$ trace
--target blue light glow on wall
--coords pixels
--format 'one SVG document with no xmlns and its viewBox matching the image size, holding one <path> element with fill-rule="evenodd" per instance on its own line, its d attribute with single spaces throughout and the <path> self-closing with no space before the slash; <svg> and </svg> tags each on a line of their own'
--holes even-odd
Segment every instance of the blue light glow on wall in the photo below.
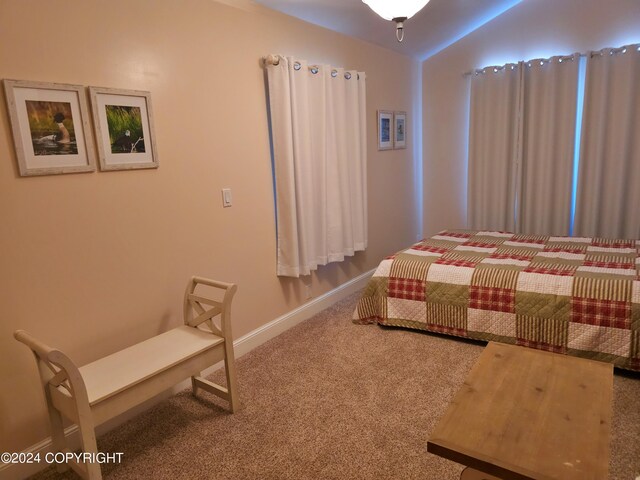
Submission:
<svg viewBox="0 0 640 480">
<path fill-rule="evenodd" d="M 464 187 L 461 192 L 461 204 L 464 210 L 465 225 L 469 228 L 468 221 L 468 193 L 469 175 L 468 176 L 469 167 L 470 121 L 471 111 L 471 81 L 468 81 L 466 87 L 465 93 L 466 97 L 464 118 L 466 119 L 464 126 L 464 134 L 461 139 L 464 145 L 465 158 L 468 160 L 463 163 L 463 183 Z"/>
<path fill-rule="evenodd" d="M 573 172 L 572 183 L 571 210 L 569 235 L 573 237 L 574 229 L 575 212 L 576 206 L 579 169 L 580 153 L 582 125 L 584 106 L 585 83 L 586 75 L 586 65 L 587 61 L 586 57 L 581 57 L 579 61 L 579 67 L 577 93 L 576 126 L 574 150 Z"/>
<path fill-rule="evenodd" d="M 613 41 L 608 43 L 608 45 L 616 46 L 617 45 L 619 46 L 636 44 L 640 43 L 640 30 L 635 25 L 632 31 L 626 32 L 618 32 L 618 37 Z"/>
<path fill-rule="evenodd" d="M 424 203 L 423 170 L 423 134 L 422 130 L 423 108 L 422 100 L 423 78 L 421 65 L 417 66 L 416 93 L 413 108 L 415 113 L 413 118 L 415 118 L 413 131 L 414 139 L 414 187 L 416 206 L 417 241 L 421 239 L 425 236 L 424 229 Z"/>
</svg>

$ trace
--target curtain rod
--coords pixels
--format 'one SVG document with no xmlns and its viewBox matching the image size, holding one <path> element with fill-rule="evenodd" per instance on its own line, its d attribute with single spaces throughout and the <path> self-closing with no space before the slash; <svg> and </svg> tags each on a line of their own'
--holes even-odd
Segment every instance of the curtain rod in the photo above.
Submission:
<svg viewBox="0 0 640 480">
<path fill-rule="evenodd" d="M 279 65 L 280 57 L 279 55 L 270 54 L 263 57 L 262 58 L 263 63 L 265 66 L 270 65 Z M 308 65 L 307 67 L 312 74 L 317 74 L 320 69 L 319 65 Z M 337 68 L 331 68 L 331 77 L 336 78 L 339 72 Z M 345 80 L 349 80 L 352 78 L 352 74 L 348 71 L 345 71 L 344 76 Z M 302 65 L 300 62 L 296 61 L 294 65 L 294 70 L 300 70 Z M 359 81 L 361 72 L 360 72 L 358 72 L 356 76 Z"/>
<path fill-rule="evenodd" d="M 554 56 L 546 59 L 540 58 L 523 61 L 522 62 L 530 66 L 532 62 L 548 62 L 557 57 L 560 61 L 579 57 L 587 57 L 592 58 L 596 56 L 601 56 L 608 52 L 609 54 L 624 53 L 630 48 L 635 48 L 640 52 L 640 44 L 631 44 L 616 48 L 605 48 L 598 51 L 591 51 L 584 53 L 577 53 L 570 55 L 564 55 Z M 463 73 L 463 77 L 471 76 L 475 73 L 480 73 L 487 69 L 494 69 L 501 70 L 509 66 L 514 66 L 521 62 L 514 62 L 516 63 L 510 63 L 500 66 L 488 66 L 481 68 L 471 70 Z"/>
<path fill-rule="evenodd" d="M 502 70 L 511 65 L 512 69 L 520 63 L 524 63 L 530 66 L 532 62 L 550 62 L 554 58 L 558 58 L 560 61 L 567 60 L 586 56 L 588 54 L 579 53 L 574 54 L 562 56 L 557 56 L 546 59 L 539 58 L 526 61 L 520 61 L 513 63 L 508 63 L 504 65 L 498 66 L 488 66 L 481 68 L 471 70 L 463 73 L 464 77 L 470 76 L 476 73 L 482 73 L 488 69 L 494 69 L 494 71 Z"/>
</svg>

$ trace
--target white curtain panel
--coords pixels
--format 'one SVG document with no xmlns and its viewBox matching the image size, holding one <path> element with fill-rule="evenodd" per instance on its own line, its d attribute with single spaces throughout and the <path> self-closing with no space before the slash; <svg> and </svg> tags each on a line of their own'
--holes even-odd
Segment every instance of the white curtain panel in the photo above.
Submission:
<svg viewBox="0 0 640 480">
<path fill-rule="evenodd" d="M 519 210 L 517 231 L 528 234 L 551 235 L 570 235 L 571 211 L 578 78 L 580 57 L 577 53 L 575 56 L 533 60 L 524 64 L 523 75 L 522 134 L 522 159 L 518 200 Z"/>
<path fill-rule="evenodd" d="M 591 55 L 587 62 L 584 111 L 576 211 L 574 231 L 576 235 L 618 238 L 640 238 L 640 53 L 638 45 L 632 45 L 619 49 L 606 49 Z"/>
<path fill-rule="evenodd" d="M 267 68 L 275 183 L 277 235 L 277 275 L 292 276 L 308 275 L 320 265 L 341 260 L 367 247 L 366 135 L 366 96 L 365 73 L 323 65 L 309 66 L 306 61 L 274 55 L 278 64 L 268 63 Z"/>
<path fill-rule="evenodd" d="M 507 65 L 503 68 L 488 67 L 481 72 L 473 73 L 471 81 L 471 94 L 468 177 L 468 228 L 493 230 L 514 231 L 515 223 L 516 178 L 518 166 L 518 141 L 520 133 L 517 118 L 521 96 L 520 78 L 522 65 Z"/>
</svg>

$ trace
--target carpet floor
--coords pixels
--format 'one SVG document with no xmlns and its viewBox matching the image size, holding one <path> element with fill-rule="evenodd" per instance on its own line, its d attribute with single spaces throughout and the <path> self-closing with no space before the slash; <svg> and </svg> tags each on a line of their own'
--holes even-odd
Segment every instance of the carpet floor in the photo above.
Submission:
<svg viewBox="0 0 640 480">
<path fill-rule="evenodd" d="M 178 394 L 99 438 L 98 447 L 101 452 L 123 452 L 121 464 L 104 464 L 102 470 L 105 479 L 284 479 L 390 479 L 453 480 L 459 478 L 463 466 L 427 453 L 426 443 L 437 422 L 483 349 L 482 344 L 405 330 L 353 324 L 350 319 L 359 295 L 355 294 L 248 353 L 236 362 L 242 408 L 237 414 L 230 414 L 224 409 L 225 403 L 204 392 L 196 399 L 187 391 Z M 611 480 L 634 480 L 640 472 L 640 376 L 615 371 L 610 476 Z M 59 474 L 50 468 L 31 478 L 39 479 L 78 478 L 74 473 Z M 215 372 L 210 378 L 222 382 L 222 372 Z"/>
</svg>

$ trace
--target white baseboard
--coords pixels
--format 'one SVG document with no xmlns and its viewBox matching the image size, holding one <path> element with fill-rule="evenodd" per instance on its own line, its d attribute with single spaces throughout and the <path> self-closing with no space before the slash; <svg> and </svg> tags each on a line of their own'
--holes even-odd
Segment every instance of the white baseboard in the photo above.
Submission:
<svg viewBox="0 0 640 480">
<path fill-rule="evenodd" d="M 234 350 L 237 357 L 241 356 L 299 323 L 313 316 L 353 293 L 365 287 L 367 282 L 375 271 L 375 268 L 310 301 L 234 341 Z"/>
<path fill-rule="evenodd" d="M 363 288 L 375 270 L 371 270 L 308 302 L 258 328 L 234 341 L 234 347 L 235 357 L 238 358 L 287 330 Z M 190 378 L 159 395 L 146 401 L 117 417 L 97 427 L 95 432 L 99 436 L 113 429 L 169 397 L 191 386 Z M 0 480 L 7 480 L 24 479 L 48 467 L 46 462 L 27 464 L 0 464 Z M 46 454 L 53 451 L 51 438 L 49 437 L 20 452 L 33 455 L 40 454 L 40 458 L 44 458 Z M 65 435 L 67 443 L 73 451 L 80 448 L 80 440 L 77 426 L 73 425 L 65 429 Z M 222 361 L 202 372 L 203 376 L 207 376 L 223 366 Z"/>
</svg>

